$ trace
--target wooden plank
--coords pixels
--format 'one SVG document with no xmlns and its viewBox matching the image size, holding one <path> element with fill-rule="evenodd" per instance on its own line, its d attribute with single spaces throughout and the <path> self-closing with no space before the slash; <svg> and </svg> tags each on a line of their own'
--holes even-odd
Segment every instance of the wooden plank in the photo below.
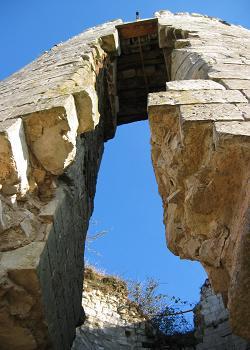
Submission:
<svg viewBox="0 0 250 350">
<path fill-rule="evenodd" d="M 141 62 L 140 53 L 138 52 L 139 53 L 134 53 L 124 54 L 118 57 L 118 66 L 124 64 L 129 63 L 133 64 L 135 62 Z M 162 58 L 162 62 L 164 62 L 164 58 L 163 51 L 155 46 L 153 44 L 150 51 L 143 51 L 143 54 L 144 60 L 158 58 Z"/>
<path fill-rule="evenodd" d="M 140 21 L 116 26 L 117 29 L 119 34 L 120 39 L 127 39 L 131 38 L 144 36 L 152 34 L 157 33 L 158 29 L 158 20 L 156 19 L 152 19 L 150 20 Z"/>
<path fill-rule="evenodd" d="M 141 67 L 141 61 L 137 61 L 133 63 L 129 62 L 130 63 L 123 62 L 125 63 L 118 63 L 118 68 L 119 72 L 122 72 L 123 70 L 132 69 L 130 68 L 136 69 Z M 164 65 L 164 60 L 163 62 L 162 58 L 156 58 L 154 59 L 148 59 L 144 60 L 145 66 L 155 66 Z M 164 70 L 165 72 L 165 69 Z"/>
<path fill-rule="evenodd" d="M 123 93 L 123 97 L 124 96 L 124 92 L 133 90 L 145 90 L 145 84 L 144 79 L 140 79 L 139 81 L 135 82 L 134 83 L 133 79 L 130 79 L 125 82 L 121 84 L 118 85 L 118 93 L 119 95 Z M 166 88 L 166 80 L 162 80 L 161 82 L 154 80 L 156 81 L 150 81 L 149 86 L 149 93 L 154 92 L 159 91 L 157 92 L 164 91 L 164 88 Z"/>
</svg>

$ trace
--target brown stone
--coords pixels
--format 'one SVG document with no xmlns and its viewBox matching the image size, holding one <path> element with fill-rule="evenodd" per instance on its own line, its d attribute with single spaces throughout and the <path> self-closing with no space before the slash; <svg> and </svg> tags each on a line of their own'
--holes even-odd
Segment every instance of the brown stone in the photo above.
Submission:
<svg viewBox="0 0 250 350">
<path fill-rule="evenodd" d="M 229 300 L 228 304 L 232 324 L 236 333 L 247 339 L 248 326 L 239 326 L 239 314 L 244 315 L 245 320 L 249 317 L 248 308 L 244 308 L 242 300 L 249 297 L 247 285 L 250 279 L 250 270 L 244 259 L 248 245 L 246 233 L 249 229 L 248 219 L 249 197 L 250 155 L 250 134 L 249 123 L 242 118 L 241 104 L 207 104 L 184 105 L 179 106 L 180 98 L 176 99 L 176 107 L 170 93 L 153 94 L 149 99 L 149 115 L 151 130 L 152 158 L 159 189 L 164 205 L 164 218 L 168 245 L 172 252 L 184 258 L 201 261 L 208 273 L 213 286 L 216 291 L 222 293 L 225 301 Z M 180 90 L 178 97 L 184 92 Z M 236 296 L 242 294 L 241 299 Z"/>
</svg>

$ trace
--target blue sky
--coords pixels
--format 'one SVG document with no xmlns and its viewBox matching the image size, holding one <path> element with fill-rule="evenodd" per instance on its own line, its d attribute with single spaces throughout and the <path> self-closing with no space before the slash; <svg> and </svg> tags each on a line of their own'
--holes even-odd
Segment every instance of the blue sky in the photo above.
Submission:
<svg viewBox="0 0 250 350">
<path fill-rule="evenodd" d="M 107 143 L 99 177 L 93 218 L 98 221 L 98 225 L 91 227 L 92 232 L 100 230 L 108 230 L 107 234 L 96 242 L 91 248 L 97 251 L 102 255 L 88 254 L 90 259 L 109 272 L 119 274 L 125 278 L 144 279 L 148 276 L 153 276 L 160 280 L 162 291 L 178 296 L 186 300 L 198 301 L 199 289 L 205 278 L 205 273 L 198 263 L 183 261 L 171 254 L 166 248 L 162 218 L 162 207 L 150 160 L 149 130 L 147 122 L 140 122 L 118 128 L 116 138 Z M 140 11 L 141 18 L 151 17 L 156 10 L 165 9 L 175 12 L 192 12 L 201 13 L 221 18 L 230 22 L 250 28 L 250 0 L 240 0 L 236 1 L 226 0 L 202 0 L 142 1 L 136 0 L 130 1 L 108 0 L 104 1 L 64 0 L 45 0 L 41 1 L 29 0 L 2 0 L 0 4 L 0 36 L 1 44 L 0 67 L 0 79 L 4 78 L 31 61 L 55 44 L 65 40 L 89 27 L 117 18 L 121 18 L 125 21 L 134 20 L 136 11 Z"/>
</svg>

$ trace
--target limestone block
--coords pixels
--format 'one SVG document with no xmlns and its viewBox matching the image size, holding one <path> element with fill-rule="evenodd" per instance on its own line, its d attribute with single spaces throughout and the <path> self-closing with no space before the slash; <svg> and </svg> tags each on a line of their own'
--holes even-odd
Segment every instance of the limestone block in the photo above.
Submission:
<svg viewBox="0 0 250 350">
<path fill-rule="evenodd" d="M 65 195 L 62 188 L 58 188 L 56 191 L 54 196 L 52 200 L 42 206 L 40 212 L 39 211 L 39 216 L 44 219 L 49 220 L 51 223 L 56 216 L 56 212 L 60 207 L 65 199 Z"/>
<path fill-rule="evenodd" d="M 28 290 L 32 290 L 32 293 L 39 292 L 39 285 L 38 280 L 36 274 L 36 269 L 40 260 L 40 256 L 44 248 L 45 244 L 44 242 L 33 242 L 26 246 L 13 251 L 6 252 L 1 255 L 1 269 L 8 271 L 8 274 L 13 281 L 19 285 L 24 287 Z"/>
<path fill-rule="evenodd" d="M 150 336 L 147 331 L 149 327 L 145 317 L 140 310 L 131 303 L 128 298 L 126 289 L 123 289 L 125 285 L 123 281 L 111 276 L 104 275 L 87 267 L 85 274 L 83 299 L 82 304 L 85 310 L 87 318 L 86 322 L 77 330 L 76 337 L 72 349 L 81 349 L 84 343 L 85 349 L 100 348 L 114 350 L 122 348 L 126 349 L 135 347 L 139 349 L 145 349 L 145 343 L 154 344 L 157 335 L 151 331 Z M 109 303 L 112 299 L 112 304 Z M 112 311 L 117 310 L 117 312 Z"/>
<path fill-rule="evenodd" d="M 171 80 L 194 79 L 207 79 L 207 74 L 208 68 L 206 62 L 201 54 L 195 52 L 191 52 L 185 49 L 177 49 L 173 51 L 172 55 L 171 76 Z"/>
<path fill-rule="evenodd" d="M 29 210 L 25 208 L 21 208 L 17 205 L 16 198 L 12 203 L 4 198 L 3 196 L 0 196 L 0 203 L 1 201 L 0 210 L 0 251 L 5 251 L 15 249 L 23 246 L 28 244 L 39 237 L 41 235 L 44 228 L 40 220 Z"/>
<path fill-rule="evenodd" d="M 98 99 L 96 91 L 93 86 L 88 86 L 90 87 L 87 87 L 82 91 L 74 95 L 76 106 L 79 123 L 79 126 L 77 131 L 79 135 L 80 134 L 89 131 L 94 130 L 94 129 L 99 122 L 100 116 L 100 114 L 98 108 Z"/>
<path fill-rule="evenodd" d="M 227 64 L 220 64 L 216 65 L 213 65 L 212 69 L 209 71 L 208 75 L 210 79 L 239 79 L 243 80 L 250 76 L 250 66 L 245 65 Z"/>
<path fill-rule="evenodd" d="M 201 297 L 199 302 L 196 308 L 195 315 L 197 321 L 196 324 L 196 330 L 195 334 L 198 341 L 197 349 L 203 349 L 202 345 L 206 345 L 208 349 L 225 349 L 248 349 L 249 343 L 242 338 L 238 337 L 232 333 L 232 330 L 229 323 L 229 318 L 228 311 L 221 302 L 221 295 L 217 295 L 214 293 L 208 280 L 204 284 L 201 289 Z M 201 314 L 204 317 L 200 317 Z"/>
<path fill-rule="evenodd" d="M 21 195 L 25 194 L 29 188 L 28 178 L 29 172 L 29 156 L 24 133 L 22 120 L 19 117 L 18 119 L 0 123 L 0 160 L 1 164 L 0 173 L 0 181 L 3 193 L 9 195 L 17 193 Z"/>
<path fill-rule="evenodd" d="M 100 41 L 101 46 L 103 49 L 104 50 L 109 53 L 115 53 L 120 54 L 120 45 L 119 40 L 118 31 L 115 29 L 114 33 L 109 34 L 101 36 Z"/>
<path fill-rule="evenodd" d="M 226 88 L 231 89 L 241 89 L 239 90 L 246 89 L 250 89 L 250 80 L 238 79 L 221 79 L 220 81 Z M 245 79 L 247 78 L 246 76 Z"/>
<path fill-rule="evenodd" d="M 214 125 L 214 138 L 215 146 L 218 141 L 218 138 L 222 138 L 222 136 L 225 140 L 227 138 L 231 138 L 236 136 L 240 137 L 240 141 L 244 141 L 244 136 L 247 143 L 247 140 L 249 143 L 250 131 L 250 122 L 245 121 L 241 122 L 232 121 L 230 122 L 216 122 Z"/>
<path fill-rule="evenodd" d="M 249 102 L 250 100 L 250 87 L 249 85 L 249 89 L 245 90 L 242 91 L 244 95 L 245 95 Z"/>
<path fill-rule="evenodd" d="M 186 91 L 184 90 L 180 91 L 176 91 L 168 90 L 170 91 L 149 94 L 148 100 L 148 104 L 149 108 L 155 105 L 181 105 L 198 104 L 221 103 L 237 103 L 241 102 L 243 103 L 248 101 L 240 91 L 228 90 L 196 90 Z"/>
<path fill-rule="evenodd" d="M 244 121 L 243 112 L 233 104 L 227 104 L 229 103 L 222 104 L 218 104 L 212 103 L 210 104 L 205 104 L 183 105 L 180 106 L 180 110 L 181 122 L 188 121 L 207 121 L 226 120 L 231 121 L 235 120 Z"/>
<path fill-rule="evenodd" d="M 199 79 L 195 80 L 191 79 L 189 80 L 181 80 L 171 81 L 166 83 L 166 90 L 173 90 L 177 91 L 188 90 L 225 90 L 224 86 L 214 81 L 210 80 L 205 80 Z"/>
<path fill-rule="evenodd" d="M 41 111 L 33 113 L 24 117 L 25 130 L 27 138 L 27 140 L 32 152 L 43 168 L 55 175 L 62 174 L 64 170 L 74 159 L 76 150 L 75 146 L 78 126 L 78 120 L 73 97 L 70 96 L 56 101 L 57 105 L 50 109 L 45 109 Z"/>
<path fill-rule="evenodd" d="M 250 120 L 250 104 L 236 104 L 237 108 L 240 110 L 241 110 L 243 116 L 245 120 Z"/>
<path fill-rule="evenodd" d="M 9 295 L 5 302 L 1 299 L 0 324 L 0 335 L 1 349 L 6 350 L 13 348 L 18 350 L 25 349 L 31 350 L 44 347 L 44 339 L 40 332 L 44 332 L 44 325 L 41 321 L 42 316 L 42 307 L 40 297 L 40 287 L 36 272 L 40 256 L 44 248 L 44 242 L 36 242 L 15 250 L 2 253 L 0 264 L 0 272 L 1 276 L 0 291 L 1 295 Z M 10 328 L 16 337 L 9 337 Z"/>
</svg>

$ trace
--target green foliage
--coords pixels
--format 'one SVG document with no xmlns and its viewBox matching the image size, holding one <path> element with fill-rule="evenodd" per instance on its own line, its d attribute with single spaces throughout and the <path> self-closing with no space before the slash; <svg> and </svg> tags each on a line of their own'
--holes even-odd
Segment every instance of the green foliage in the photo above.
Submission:
<svg viewBox="0 0 250 350">
<path fill-rule="evenodd" d="M 144 315 L 148 317 L 156 328 L 166 335 L 171 336 L 177 333 L 185 333 L 189 332 L 192 328 L 191 324 L 187 320 L 184 315 L 188 311 L 182 311 L 183 306 L 193 306 L 186 301 L 182 301 L 179 297 L 170 297 L 164 294 L 158 293 L 159 282 L 152 278 L 148 278 L 145 282 L 129 282 L 128 285 L 129 294 L 129 298 L 137 304 L 144 314 Z"/>
</svg>

